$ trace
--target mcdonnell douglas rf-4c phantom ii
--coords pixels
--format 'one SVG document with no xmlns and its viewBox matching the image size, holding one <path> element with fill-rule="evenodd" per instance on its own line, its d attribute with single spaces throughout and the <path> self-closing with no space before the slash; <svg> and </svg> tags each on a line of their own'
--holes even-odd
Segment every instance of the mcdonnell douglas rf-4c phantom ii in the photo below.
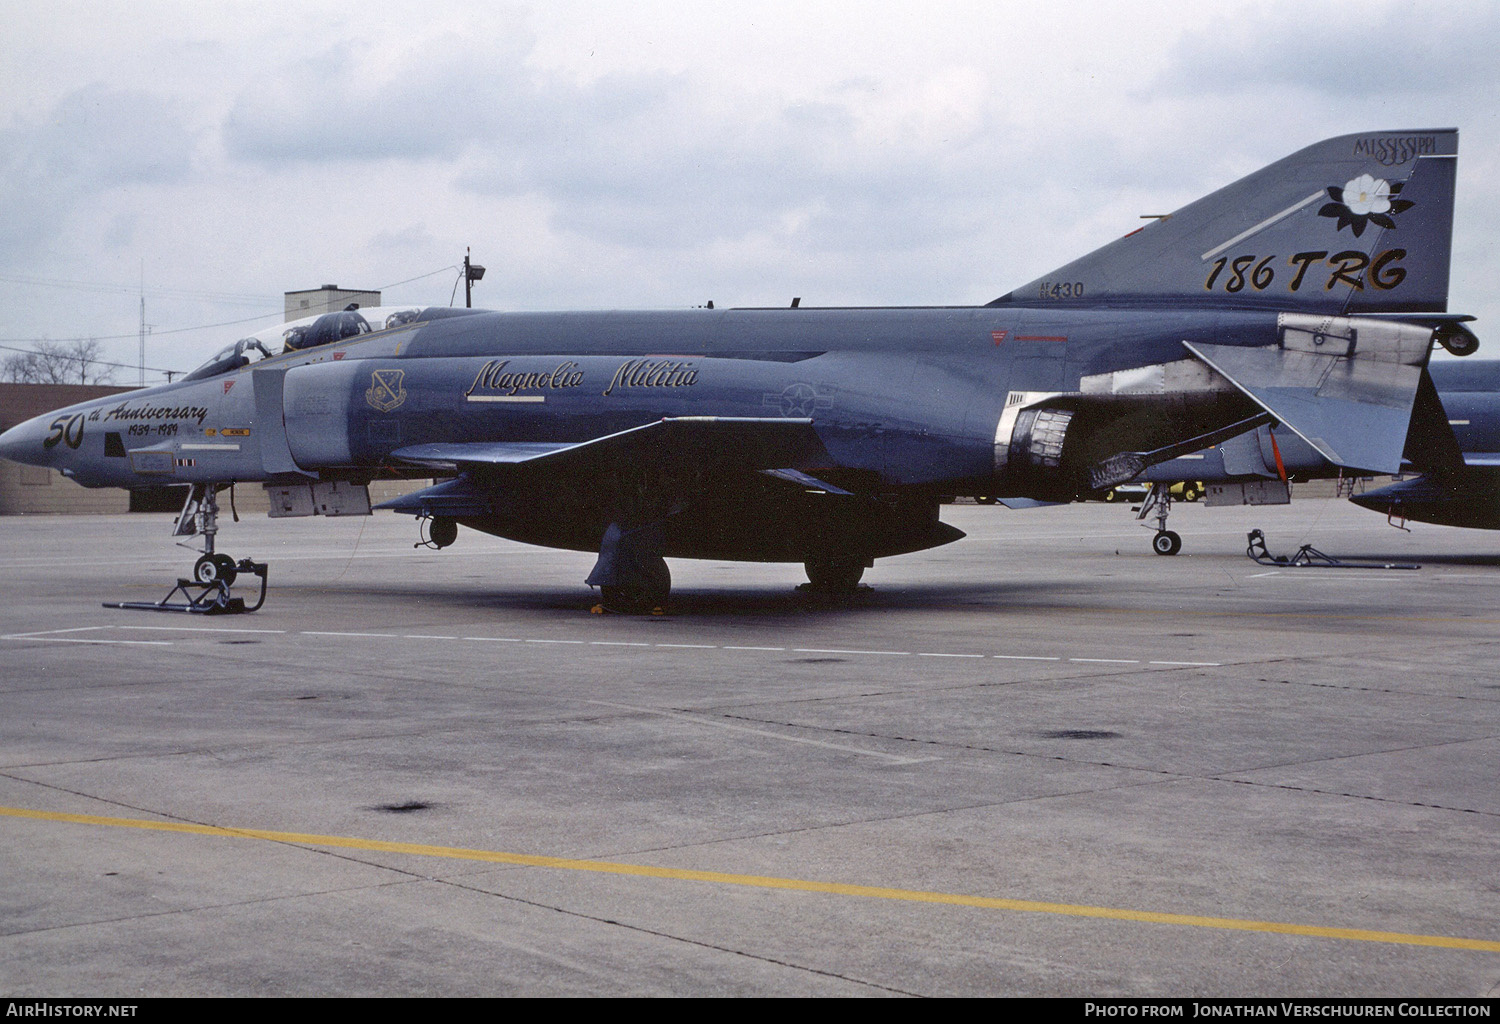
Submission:
<svg viewBox="0 0 1500 1024">
<path fill-rule="evenodd" d="M 0 456 L 59 470 L 85 486 L 193 485 L 177 533 L 203 537 L 198 579 L 234 571 L 234 561 L 213 551 L 218 489 L 259 480 L 271 491 L 273 515 L 368 513 L 367 483 L 375 478 L 453 476 L 382 506 L 424 518 L 431 541 L 446 547 L 461 526 L 533 544 L 599 552 L 587 584 L 601 588 L 605 607 L 636 612 L 662 605 L 671 586 L 665 557 L 802 562 L 814 587 L 850 591 L 874 560 L 952 542 L 963 534 L 939 520 L 940 495 L 973 494 L 1036 502 L 1069 501 L 1135 478 L 1151 466 L 1273 423 L 1296 434 L 1332 465 L 1367 474 L 1397 472 L 1409 443 L 1452 437 L 1425 367 L 1436 343 L 1463 355 L 1478 346 L 1463 317 L 1446 312 L 1458 132 L 1452 129 L 1351 134 L 1308 147 L 992 302 L 978 307 L 705 309 L 659 312 L 500 313 L 441 308 L 349 310 L 242 339 L 180 382 L 74 406 L 21 424 L 0 436 Z"/>
</svg>

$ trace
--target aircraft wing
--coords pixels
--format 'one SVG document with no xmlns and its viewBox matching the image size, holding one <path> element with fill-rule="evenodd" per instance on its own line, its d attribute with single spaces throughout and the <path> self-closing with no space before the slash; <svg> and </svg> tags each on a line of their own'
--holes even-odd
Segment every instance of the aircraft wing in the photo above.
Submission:
<svg viewBox="0 0 1500 1024">
<path fill-rule="evenodd" d="M 587 473 L 622 460 L 635 462 L 665 460 L 677 465 L 697 462 L 707 466 L 752 471 L 789 467 L 826 453 L 813 428 L 811 418 L 668 417 L 651 423 L 580 442 L 458 442 L 419 444 L 398 449 L 391 454 L 399 461 L 436 468 L 476 469 L 512 466 L 549 470 L 562 474 Z"/>
</svg>

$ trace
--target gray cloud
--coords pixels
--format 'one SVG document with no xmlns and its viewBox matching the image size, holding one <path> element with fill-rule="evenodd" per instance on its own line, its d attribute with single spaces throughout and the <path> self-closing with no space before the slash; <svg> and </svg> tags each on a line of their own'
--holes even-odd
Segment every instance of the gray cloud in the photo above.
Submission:
<svg viewBox="0 0 1500 1024">
<path fill-rule="evenodd" d="M 1318 15 L 1280 9 L 1240 23 L 1229 31 L 1227 23 L 1184 34 L 1168 54 L 1165 68 L 1151 85 L 1150 90 L 1192 94 L 1269 90 L 1290 90 L 1329 95 L 1351 105 L 1369 104 L 1375 96 L 1435 94 L 1494 85 L 1500 73 L 1492 54 L 1500 43 L 1500 10 L 1491 5 L 1402 5 L 1357 5 Z"/>
<path fill-rule="evenodd" d="M 46 115 L 35 120 L 18 119 L 0 133 L 0 207 L 8 212 L 0 222 L 0 241 L 9 247 L 34 242 L 53 229 L 77 205 L 106 190 L 139 185 L 167 184 L 185 179 L 190 172 L 196 139 L 174 104 L 148 93 L 92 85 L 67 95 Z"/>
<path fill-rule="evenodd" d="M 234 159 L 274 165 L 347 161 L 450 159 L 477 141 L 522 142 L 543 128 L 538 109 L 541 100 L 540 81 L 523 63 L 531 41 L 519 33 L 514 37 L 488 41 L 494 48 L 477 55 L 462 40 L 446 37 L 417 46 L 386 65 L 377 64 L 369 50 L 344 42 L 283 64 L 262 80 L 252 83 L 235 101 L 222 127 L 225 149 Z"/>
</svg>

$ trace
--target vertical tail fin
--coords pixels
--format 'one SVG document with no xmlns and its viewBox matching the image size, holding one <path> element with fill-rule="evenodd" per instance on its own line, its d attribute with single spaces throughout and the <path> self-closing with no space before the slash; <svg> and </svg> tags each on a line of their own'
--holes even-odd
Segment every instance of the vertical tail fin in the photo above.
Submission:
<svg viewBox="0 0 1500 1024">
<path fill-rule="evenodd" d="M 990 303 L 1084 307 L 1172 304 L 1335 313 L 1382 312 L 1441 312 L 1446 310 L 1452 230 L 1457 129 L 1350 134 L 1307 147 Z"/>
</svg>

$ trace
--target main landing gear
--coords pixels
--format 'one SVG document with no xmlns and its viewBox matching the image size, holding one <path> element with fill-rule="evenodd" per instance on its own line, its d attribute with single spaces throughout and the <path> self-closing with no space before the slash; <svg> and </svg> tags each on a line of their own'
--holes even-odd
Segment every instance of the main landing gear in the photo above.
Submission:
<svg viewBox="0 0 1500 1024">
<path fill-rule="evenodd" d="M 106 603 L 104 607 L 146 610 L 179 611 L 203 614 L 230 614 L 256 611 L 264 604 L 269 566 L 247 558 L 237 561 L 228 555 L 215 550 L 218 509 L 216 495 L 219 485 L 211 482 L 192 485 L 182 511 L 176 519 L 173 537 L 201 537 L 201 554 L 194 564 L 191 578 L 178 578 L 175 586 L 161 601 Z M 259 595 L 253 604 L 247 604 L 244 599 L 231 596 L 230 589 L 240 575 L 252 575 L 260 579 Z M 183 602 L 173 602 L 172 598 L 180 592 Z M 179 546 L 193 546 L 179 541 Z"/>
<path fill-rule="evenodd" d="M 618 523 L 611 523 L 605 531 L 598 560 L 585 582 L 600 589 L 600 601 L 595 610 L 627 614 L 663 614 L 672 585 L 670 572 L 662 553 L 665 543 L 664 526 L 661 521 L 634 528 L 627 528 Z"/>
<path fill-rule="evenodd" d="M 859 590 L 859 583 L 865 570 L 870 565 L 870 560 L 855 556 L 834 556 L 809 559 L 803 564 L 809 581 L 797 589 L 812 593 L 831 596 L 851 596 Z"/>
</svg>

